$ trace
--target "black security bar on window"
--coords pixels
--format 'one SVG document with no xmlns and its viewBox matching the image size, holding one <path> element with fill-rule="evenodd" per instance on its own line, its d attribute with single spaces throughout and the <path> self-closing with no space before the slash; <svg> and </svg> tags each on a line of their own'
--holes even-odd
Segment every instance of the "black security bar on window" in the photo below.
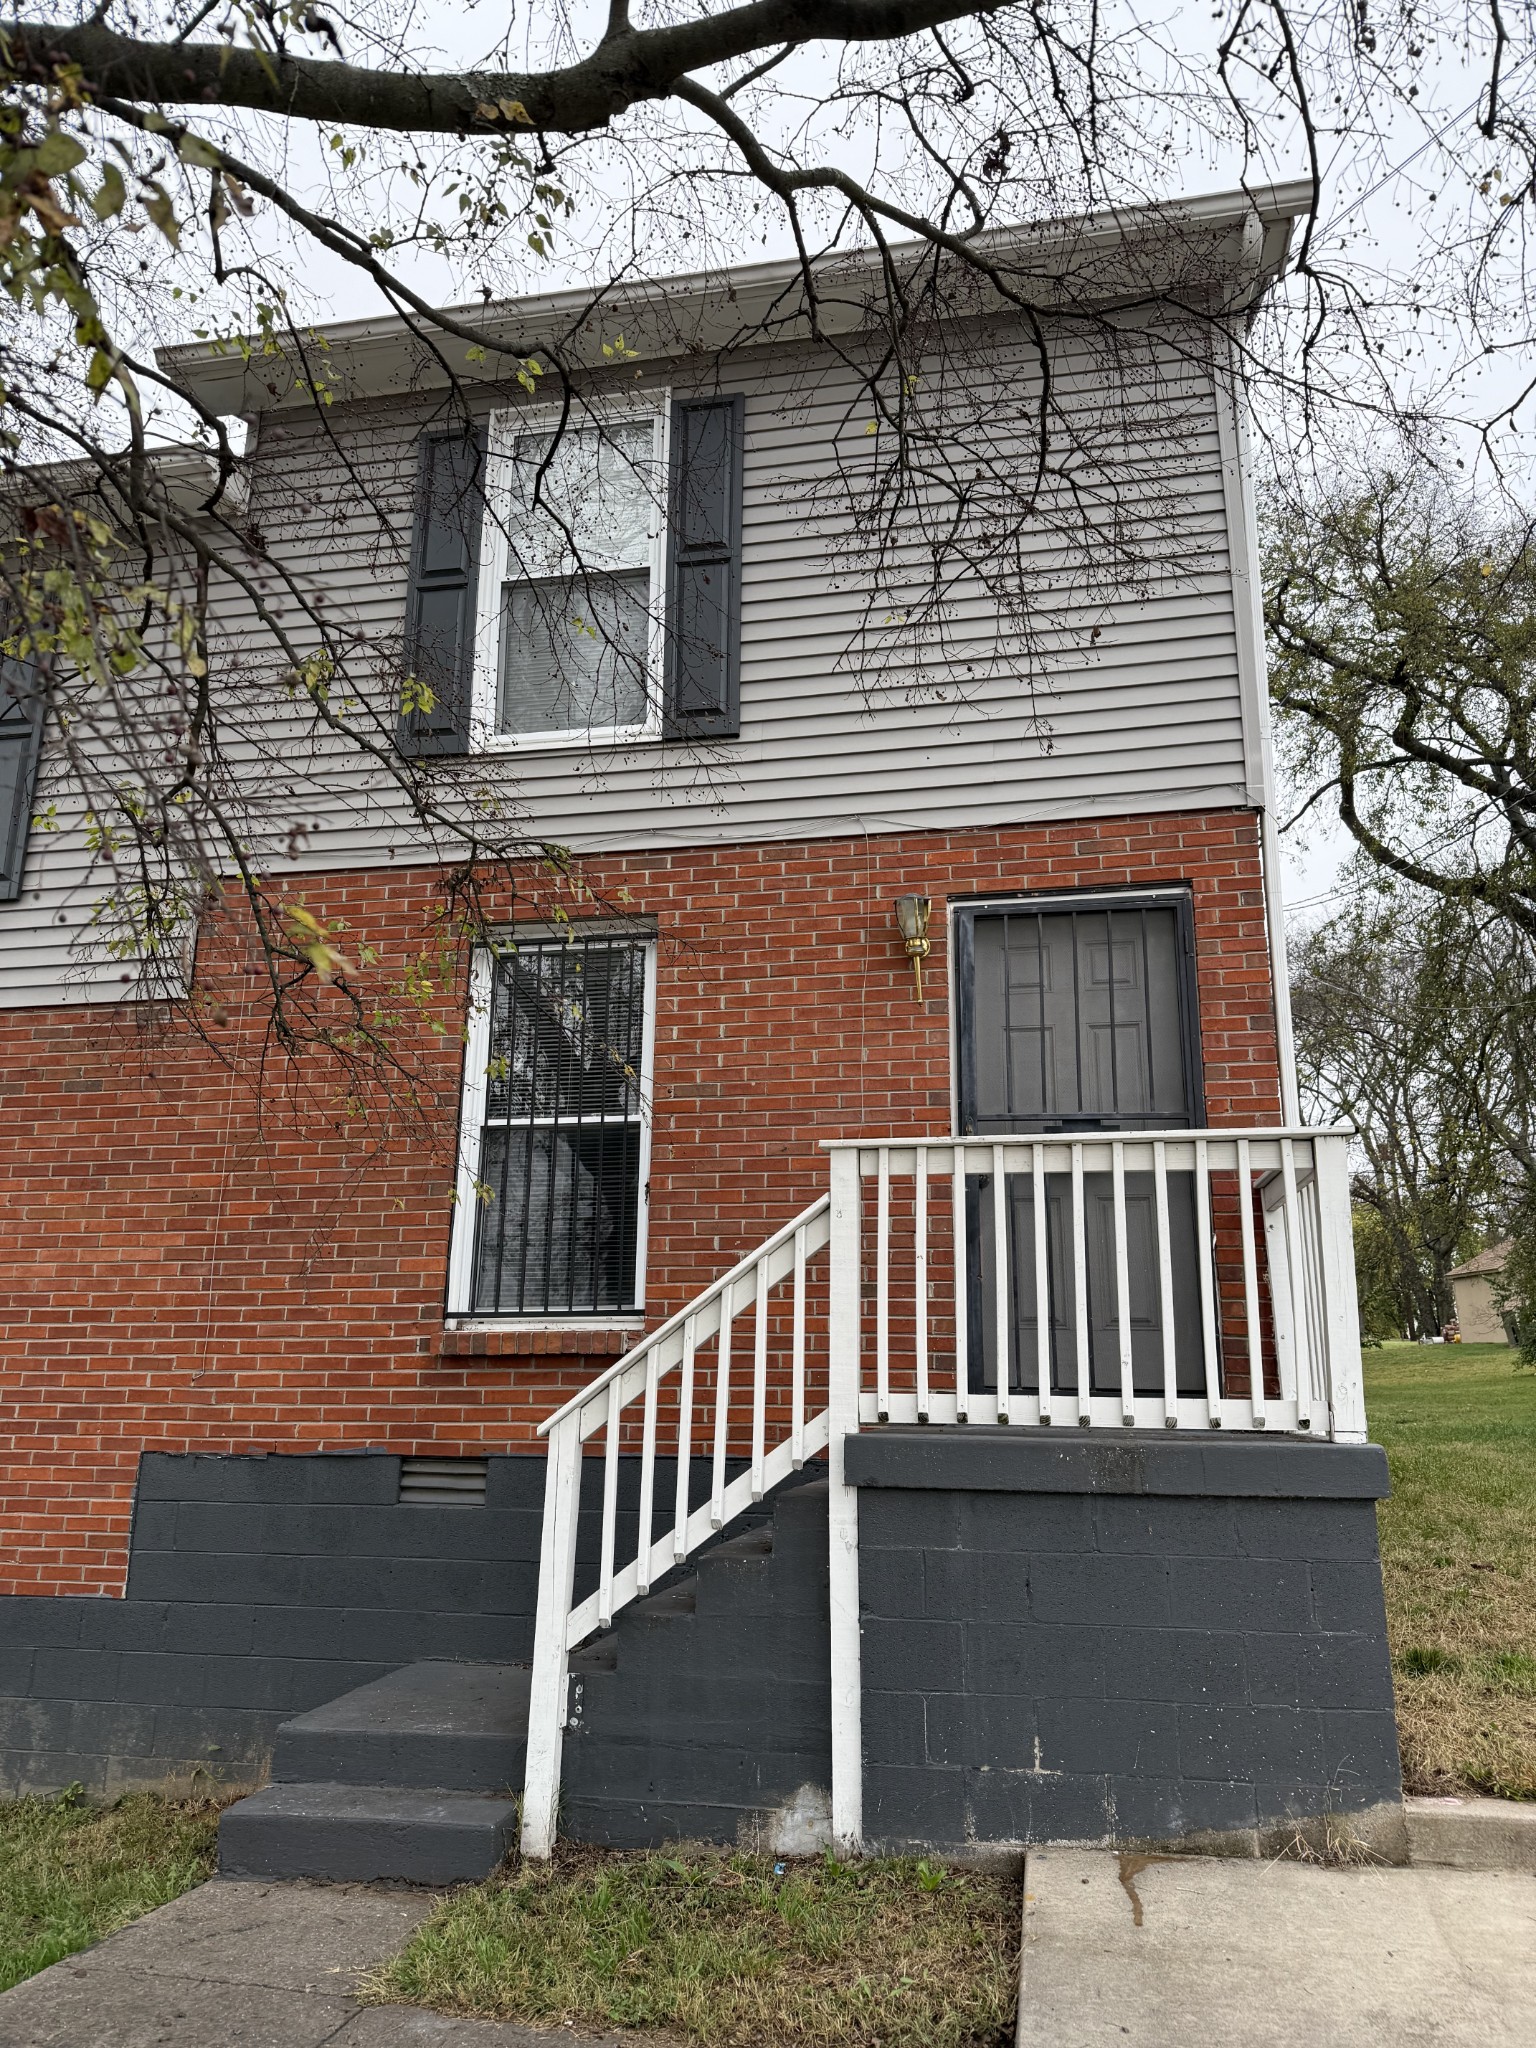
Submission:
<svg viewBox="0 0 1536 2048">
<path fill-rule="evenodd" d="M 625 938 L 527 945 L 495 962 L 477 1176 L 478 1209 L 471 1301 L 474 1314 L 609 1313 L 636 1305 L 640 1222 L 647 945 Z"/>
</svg>

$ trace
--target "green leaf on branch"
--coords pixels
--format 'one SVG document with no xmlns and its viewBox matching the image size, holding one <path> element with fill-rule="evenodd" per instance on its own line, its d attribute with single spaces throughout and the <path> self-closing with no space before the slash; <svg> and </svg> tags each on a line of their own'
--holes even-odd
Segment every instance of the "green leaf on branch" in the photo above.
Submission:
<svg viewBox="0 0 1536 2048">
<path fill-rule="evenodd" d="M 51 178 L 72 170 L 84 160 L 87 154 L 86 147 L 75 138 L 60 130 L 54 130 L 33 150 L 26 152 L 30 160 L 29 169 L 44 177 Z"/>
<path fill-rule="evenodd" d="M 127 193 L 125 182 L 117 166 L 108 162 L 103 169 L 101 186 L 90 202 L 93 213 L 100 221 L 114 217 L 121 212 L 126 203 Z"/>
<path fill-rule="evenodd" d="M 176 217 L 172 201 L 157 180 L 146 180 L 147 195 L 142 201 L 146 215 L 160 231 L 173 248 L 180 249 L 180 225 Z"/>
<path fill-rule="evenodd" d="M 217 168 L 222 161 L 221 154 L 216 147 L 197 135 L 188 132 L 183 134 L 177 146 L 178 157 L 185 163 L 203 168 Z"/>
</svg>

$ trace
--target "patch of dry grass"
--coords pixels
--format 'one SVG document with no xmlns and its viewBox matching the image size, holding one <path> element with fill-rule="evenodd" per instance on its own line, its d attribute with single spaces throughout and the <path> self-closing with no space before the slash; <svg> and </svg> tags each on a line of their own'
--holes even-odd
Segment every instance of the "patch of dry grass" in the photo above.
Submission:
<svg viewBox="0 0 1536 2048">
<path fill-rule="evenodd" d="M 1387 1449 L 1395 1494 L 1380 1510 L 1382 1557 L 1406 1789 L 1431 1794 L 1466 1790 L 1536 1800 L 1536 1375 L 1518 1369 L 1507 1347 L 1391 1345 L 1364 1354 L 1371 1435 Z"/>
<path fill-rule="evenodd" d="M 75 1797 L 35 1798 L 0 1804 L 0 1991 L 63 1958 L 87 1947 L 146 1912 L 174 1898 L 212 1873 L 220 1801 L 171 1799 L 145 1793 L 128 1795 L 103 1808 Z"/>
<path fill-rule="evenodd" d="M 562 1848 L 549 1866 L 525 1865 L 443 1902 L 406 1948 L 368 1986 L 369 1997 L 542 2026 L 644 2027 L 703 2048 L 994 2048 L 1011 2040 L 1017 1983 L 1020 1890 L 1016 1880 L 917 1861 L 772 1860 L 684 1847 L 665 1852 L 608 1852 Z"/>
</svg>

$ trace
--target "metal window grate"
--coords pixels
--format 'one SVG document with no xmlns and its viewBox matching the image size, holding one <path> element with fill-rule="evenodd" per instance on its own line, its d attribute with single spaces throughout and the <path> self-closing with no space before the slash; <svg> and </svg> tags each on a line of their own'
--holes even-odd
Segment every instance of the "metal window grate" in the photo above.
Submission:
<svg viewBox="0 0 1536 2048">
<path fill-rule="evenodd" d="M 626 1309 L 635 1302 L 642 1160 L 642 1064 L 648 947 L 645 942 L 604 937 L 524 946 L 496 963 L 489 1024 L 486 1093 L 478 1160 L 479 1199 L 470 1307 L 476 1314 L 591 1313 Z"/>
<path fill-rule="evenodd" d="M 487 1485 L 487 1459 L 463 1457 L 448 1458 L 403 1457 L 400 1465 L 399 1500 L 402 1504 L 460 1507 L 485 1506 Z"/>
</svg>

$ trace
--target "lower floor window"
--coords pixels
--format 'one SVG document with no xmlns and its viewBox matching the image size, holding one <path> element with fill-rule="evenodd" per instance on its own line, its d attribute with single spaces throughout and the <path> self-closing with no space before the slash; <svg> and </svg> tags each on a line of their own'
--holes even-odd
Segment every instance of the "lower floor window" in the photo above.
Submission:
<svg viewBox="0 0 1536 2048">
<path fill-rule="evenodd" d="M 462 1142 L 464 1152 L 450 1309 L 479 1315 L 612 1313 L 636 1308 L 640 1299 L 648 1079 L 647 999 L 653 946 L 630 938 L 579 938 L 527 944 L 479 966 L 467 1063 Z"/>
</svg>

